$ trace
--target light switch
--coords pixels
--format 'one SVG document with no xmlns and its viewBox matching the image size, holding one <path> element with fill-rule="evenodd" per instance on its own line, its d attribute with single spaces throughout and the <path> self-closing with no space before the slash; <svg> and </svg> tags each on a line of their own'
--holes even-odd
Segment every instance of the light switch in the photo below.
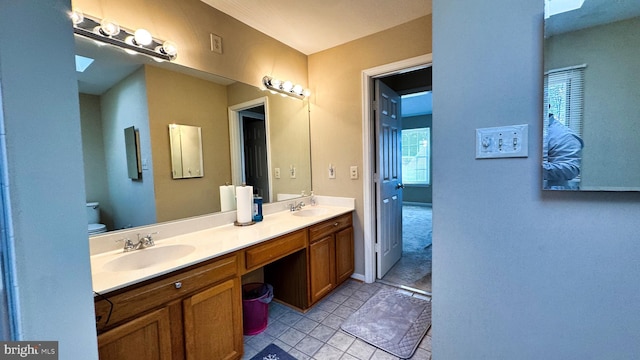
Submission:
<svg viewBox="0 0 640 360">
<path fill-rule="evenodd" d="M 291 179 L 295 179 L 296 177 L 296 167 L 292 165 L 290 167 L 290 177 Z"/>
<path fill-rule="evenodd" d="M 333 165 L 329 163 L 328 174 L 329 179 L 335 179 L 336 177 L 335 169 Z"/>
<path fill-rule="evenodd" d="M 222 54 L 222 38 L 219 36 L 215 34 L 211 33 L 210 36 L 210 48 L 212 52 L 215 52 L 219 54 Z"/>
<path fill-rule="evenodd" d="M 358 167 L 356 166 L 351 166 L 350 169 L 350 179 L 358 179 Z"/>
<path fill-rule="evenodd" d="M 489 158 L 528 157 L 528 124 L 522 125 L 515 125 L 500 127 L 484 128 L 476 129 L 476 159 Z"/>
</svg>

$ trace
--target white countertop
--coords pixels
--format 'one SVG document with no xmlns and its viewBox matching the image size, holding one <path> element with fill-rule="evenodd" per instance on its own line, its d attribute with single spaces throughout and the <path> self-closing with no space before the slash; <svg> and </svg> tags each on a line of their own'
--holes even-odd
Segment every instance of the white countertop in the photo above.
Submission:
<svg viewBox="0 0 640 360">
<path fill-rule="evenodd" d="M 289 211 L 282 211 L 266 215 L 262 221 L 249 226 L 236 226 L 232 224 L 222 225 L 169 237 L 164 239 L 159 236 L 155 240 L 155 246 L 145 249 L 124 253 L 121 247 L 117 250 L 103 252 L 91 256 L 91 261 L 93 288 L 95 292 L 103 294 L 162 275 L 220 256 L 263 242 L 349 212 L 354 211 L 354 206 L 337 206 L 319 205 L 314 207 L 308 206 L 304 209 L 322 209 L 326 210 L 323 214 L 312 216 L 295 216 Z M 177 244 L 189 245 L 195 248 L 192 252 L 178 259 L 162 262 L 142 269 L 121 271 L 105 269 L 105 265 L 109 262 L 127 255 Z"/>
</svg>

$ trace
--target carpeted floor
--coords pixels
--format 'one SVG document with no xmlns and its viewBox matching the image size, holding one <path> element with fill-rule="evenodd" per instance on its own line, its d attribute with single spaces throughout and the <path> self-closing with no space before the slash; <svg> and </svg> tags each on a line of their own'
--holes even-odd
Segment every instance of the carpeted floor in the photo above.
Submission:
<svg viewBox="0 0 640 360">
<path fill-rule="evenodd" d="M 423 206 L 405 205 L 403 208 L 403 253 L 401 258 L 381 280 L 396 285 L 402 285 L 427 292 L 431 294 L 432 240 L 432 208 L 429 206 Z"/>
</svg>

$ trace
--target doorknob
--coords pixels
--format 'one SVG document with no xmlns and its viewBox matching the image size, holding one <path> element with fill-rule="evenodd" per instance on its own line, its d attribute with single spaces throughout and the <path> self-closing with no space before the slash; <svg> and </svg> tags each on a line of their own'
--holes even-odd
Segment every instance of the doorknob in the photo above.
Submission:
<svg viewBox="0 0 640 360">
<path fill-rule="evenodd" d="M 396 185 L 396 189 L 404 189 L 405 187 L 405 185 L 401 183 L 399 183 Z"/>
</svg>

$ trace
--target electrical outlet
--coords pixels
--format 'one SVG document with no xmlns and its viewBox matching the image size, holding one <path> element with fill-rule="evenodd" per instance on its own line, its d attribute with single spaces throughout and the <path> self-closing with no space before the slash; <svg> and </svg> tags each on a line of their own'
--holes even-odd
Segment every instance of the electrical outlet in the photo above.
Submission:
<svg viewBox="0 0 640 360">
<path fill-rule="evenodd" d="M 280 169 L 281 168 L 278 167 L 274 168 L 274 175 L 276 179 L 280 179 L 281 175 Z"/>
<path fill-rule="evenodd" d="M 211 51 L 220 54 L 222 54 L 222 38 L 219 36 L 215 34 L 211 33 L 210 35 L 210 39 Z"/>
<path fill-rule="evenodd" d="M 358 167 L 356 166 L 351 166 L 350 169 L 350 178 L 353 179 L 358 179 Z"/>
</svg>

